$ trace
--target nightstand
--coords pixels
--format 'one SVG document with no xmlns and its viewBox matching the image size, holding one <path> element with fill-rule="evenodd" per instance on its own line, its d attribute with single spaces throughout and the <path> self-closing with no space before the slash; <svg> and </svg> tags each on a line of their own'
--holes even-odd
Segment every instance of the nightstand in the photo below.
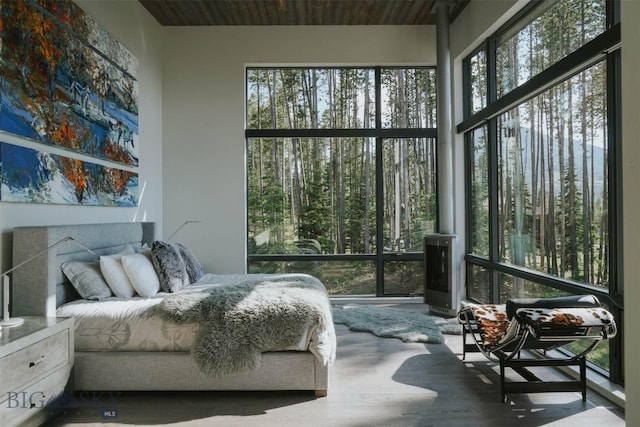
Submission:
<svg viewBox="0 0 640 427">
<path fill-rule="evenodd" d="M 19 425 L 40 425 L 54 412 L 56 397 L 62 396 L 69 380 L 74 358 L 74 318 L 65 318 L 26 317 L 22 325 L 10 328 L 2 328 L 0 338 L 0 424 L 4 427 Z"/>
</svg>

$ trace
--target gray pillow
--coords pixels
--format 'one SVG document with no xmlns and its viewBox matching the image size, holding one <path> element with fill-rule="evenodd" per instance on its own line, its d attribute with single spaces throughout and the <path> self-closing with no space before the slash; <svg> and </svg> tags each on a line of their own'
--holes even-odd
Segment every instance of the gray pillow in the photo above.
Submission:
<svg viewBox="0 0 640 427">
<path fill-rule="evenodd" d="M 186 266 L 180 254 L 179 248 L 173 243 L 161 241 L 153 241 L 151 249 L 152 257 L 152 261 L 160 282 L 161 289 L 166 292 L 176 292 L 189 285 L 189 277 L 186 270 Z"/>
<path fill-rule="evenodd" d="M 204 274 L 203 268 L 201 264 L 192 251 L 184 245 L 180 243 L 175 243 L 185 264 L 190 283 L 194 283 L 198 281 Z"/>
<path fill-rule="evenodd" d="M 62 271 L 83 299 L 94 300 L 104 299 L 113 295 L 101 272 L 99 261 L 91 261 L 87 262 L 75 261 L 70 261 L 62 264 Z"/>
</svg>

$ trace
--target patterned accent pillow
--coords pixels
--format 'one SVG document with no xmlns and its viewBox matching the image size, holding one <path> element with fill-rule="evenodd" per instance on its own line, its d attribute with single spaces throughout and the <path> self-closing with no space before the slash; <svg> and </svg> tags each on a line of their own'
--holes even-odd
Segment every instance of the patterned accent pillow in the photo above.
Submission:
<svg viewBox="0 0 640 427">
<path fill-rule="evenodd" d="M 102 275 L 99 261 L 90 261 L 86 262 L 78 261 L 69 261 L 62 264 L 62 271 L 83 299 L 92 300 L 100 300 L 114 295 Z"/>
<path fill-rule="evenodd" d="M 187 273 L 189 277 L 189 282 L 194 283 L 198 281 L 204 274 L 203 268 L 201 264 L 192 251 L 184 245 L 180 243 L 176 243 L 183 260 L 185 264 Z"/>
<path fill-rule="evenodd" d="M 189 277 L 187 273 L 186 266 L 179 249 L 175 244 L 169 242 L 159 241 L 154 241 L 151 248 L 152 256 L 152 261 L 160 282 L 160 288 L 166 292 L 176 292 L 189 285 Z"/>
</svg>

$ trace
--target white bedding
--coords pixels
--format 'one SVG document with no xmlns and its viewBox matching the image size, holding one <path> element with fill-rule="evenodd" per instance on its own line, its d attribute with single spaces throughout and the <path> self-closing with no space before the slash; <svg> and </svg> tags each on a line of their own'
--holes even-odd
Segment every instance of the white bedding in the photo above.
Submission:
<svg viewBox="0 0 640 427">
<path fill-rule="evenodd" d="M 188 351 L 192 348 L 199 325 L 195 323 L 179 324 L 165 320 L 156 312 L 155 307 L 167 296 L 172 294 L 162 292 L 147 298 L 138 297 L 122 298 L 113 297 L 100 301 L 77 300 L 60 306 L 57 310 L 57 317 L 75 317 L 75 351 Z M 324 329 L 315 327 L 308 330 L 294 348 L 275 348 L 270 351 L 296 350 L 303 351 L 309 350 L 325 364 L 331 362 L 335 356 L 335 335 L 332 326 Z M 253 280 L 271 279 L 285 275 L 225 275 L 207 274 L 197 282 L 177 293 L 201 292 L 208 288 L 221 285 L 241 282 L 249 277 Z"/>
</svg>

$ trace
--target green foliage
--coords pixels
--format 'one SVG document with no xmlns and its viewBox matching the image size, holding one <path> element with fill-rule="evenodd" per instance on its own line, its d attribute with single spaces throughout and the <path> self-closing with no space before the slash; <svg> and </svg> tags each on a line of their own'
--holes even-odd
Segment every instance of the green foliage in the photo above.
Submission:
<svg viewBox="0 0 640 427">
<path fill-rule="evenodd" d="M 308 204 L 303 206 L 300 218 L 300 224 L 298 228 L 298 236 L 302 239 L 317 239 L 320 243 L 324 253 L 332 248 L 332 244 L 330 238 L 326 234 L 326 230 L 330 229 L 331 223 L 331 212 L 328 202 L 328 195 L 325 187 L 320 183 L 311 183 L 307 194 Z"/>
</svg>

